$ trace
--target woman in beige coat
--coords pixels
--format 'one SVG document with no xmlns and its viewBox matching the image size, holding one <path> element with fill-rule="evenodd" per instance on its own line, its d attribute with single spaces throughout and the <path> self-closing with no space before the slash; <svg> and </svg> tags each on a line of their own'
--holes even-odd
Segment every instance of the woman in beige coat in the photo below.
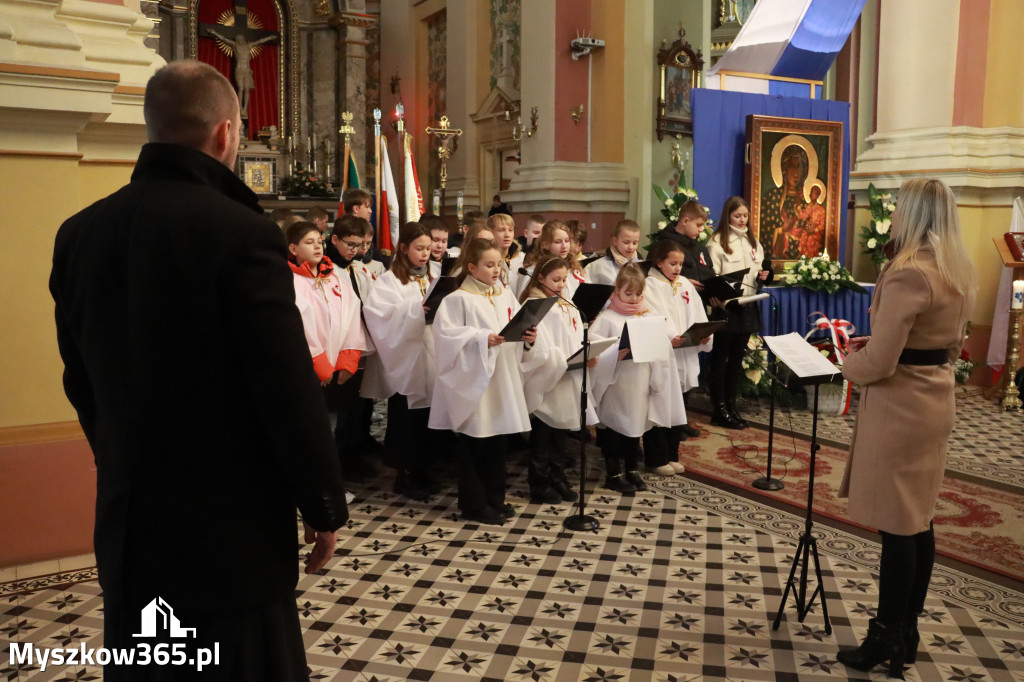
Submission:
<svg viewBox="0 0 1024 682">
<path fill-rule="evenodd" d="M 890 676 L 902 677 L 903 661 L 914 662 L 918 642 L 917 615 L 922 611 L 934 560 L 934 536 L 931 524 L 944 471 L 948 438 L 952 429 L 955 410 L 952 364 L 959 355 L 974 297 L 975 272 L 963 245 L 954 197 L 948 187 L 939 180 L 914 179 L 903 184 L 892 222 L 892 237 L 896 252 L 878 279 L 870 310 L 872 337 L 852 340 L 852 352 L 843 365 L 843 377 L 862 387 L 858 416 L 840 494 L 849 497 L 848 514 L 853 521 L 879 529 L 882 541 L 877 619 L 871 619 L 867 638 L 859 648 L 841 651 L 837 658 L 848 666 L 865 671 L 888 660 Z"/>
</svg>

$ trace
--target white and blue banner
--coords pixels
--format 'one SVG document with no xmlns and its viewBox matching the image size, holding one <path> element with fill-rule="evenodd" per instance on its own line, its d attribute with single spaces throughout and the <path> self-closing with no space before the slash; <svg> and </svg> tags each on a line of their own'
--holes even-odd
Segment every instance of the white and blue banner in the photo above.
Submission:
<svg viewBox="0 0 1024 682">
<path fill-rule="evenodd" d="M 723 71 L 808 80 L 822 80 L 847 39 L 861 13 L 865 0 L 758 0 L 730 48 L 709 71 L 705 81 L 705 88 L 810 98 L 810 88 L 807 84 L 719 74 Z M 820 97 L 820 88 L 816 88 L 815 98 Z M 724 87 L 718 80 L 725 77 Z"/>
</svg>

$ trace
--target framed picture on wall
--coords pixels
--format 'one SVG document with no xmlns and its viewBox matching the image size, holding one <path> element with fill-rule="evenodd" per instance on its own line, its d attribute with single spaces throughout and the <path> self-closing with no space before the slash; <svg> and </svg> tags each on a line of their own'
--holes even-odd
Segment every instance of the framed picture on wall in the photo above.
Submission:
<svg viewBox="0 0 1024 682">
<path fill-rule="evenodd" d="M 246 185 L 254 192 L 258 194 L 272 194 L 274 191 L 274 182 L 275 178 L 274 165 L 271 161 L 263 160 L 242 160 L 243 172 L 243 178 Z"/>
<path fill-rule="evenodd" d="M 783 262 L 798 260 L 802 256 L 814 257 L 826 251 L 834 258 L 839 256 L 840 211 L 842 207 L 843 122 L 838 122 L 751 115 L 747 117 L 747 162 L 745 178 L 745 192 L 750 201 L 750 224 L 768 257 Z"/>
<path fill-rule="evenodd" d="M 700 50 L 694 51 L 690 44 L 684 40 L 685 28 L 681 28 L 679 32 L 680 37 L 670 46 L 665 46 L 659 51 L 657 61 L 660 77 L 660 84 L 656 130 L 659 141 L 666 135 L 692 135 L 692 113 L 690 107 L 690 90 L 700 85 L 700 77 L 704 63 Z"/>
</svg>

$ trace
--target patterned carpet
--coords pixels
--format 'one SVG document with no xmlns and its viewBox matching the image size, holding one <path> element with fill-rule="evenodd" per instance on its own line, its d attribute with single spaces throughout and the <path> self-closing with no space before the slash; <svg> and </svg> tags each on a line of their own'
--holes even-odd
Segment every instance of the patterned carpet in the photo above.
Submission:
<svg viewBox="0 0 1024 682">
<path fill-rule="evenodd" d="M 1024 427 L 1024 414 L 1002 412 L 994 402 L 984 400 L 978 388 L 972 387 L 958 392 L 956 418 L 948 449 L 947 474 L 981 482 L 986 481 L 1024 491 L 1024 448 L 1020 445 Z M 780 401 L 776 408 L 776 433 L 794 433 L 810 436 L 812 416 L 802 395 L 797 394 L 792 406 Z M 818 433 L 823 442 L 839 447 L 848 445 L 855 420 L 858 393 L 855 389 L 850 411 L 847 416 L 823 416 L 819 418 Z M 747 420 L 766 429 L 769 422 L 769 400 L 763 397 L 756 400 L 743 401 L 741 408 Z M 710 403 L 703 393 L 693 392 L 692 407 L 704 412 L 710 413 Z"/>
<path fill-rule="evenodd" d="M 947 476 L 940 491 L 935 517 L 937 551 L 943 555 L 1019 580 L 1024 580 L 1024 523 L 1024 495 Z M 765 473 L 767 458 L 767 432 L 756 428 L 734 431 L 702 425 L 703 435 L 680 444 L 680 459 L 690 471 L 802 509 L 806 508 L 810 467 L 810 443 L 802 437 L 781 436 L 776 438 L 773 449 L 773 477 L 783 481 L 784 489 L 770 492 L 751 489 L 750 484 Z M 846 462 L 848 449 L 823 445 L 816 458 L 814 512 L 852 524 L 846 515 L 846 501 L 837 497 Z"/>
<path fill-rule="evenodd" d="M 525 471 L 517 464 L 510 466 L 510 499 L 519 514 L 506 526 L 478 526 L 459 522 L 450 478 L 445 493 L 428 503 L 411 503 L 388 492 L 390 481 L 360 490 L 336 557 L 324 575 L 301 578 L 297 601 L 314 680 L 365 681 L 395 680 L 570 681 L 795 680 L 885 679 L 883 673 L 853 674 L 835 661 L 837 645 L 852 645 L 863 637 L 877 596 L 872 568 L 879 553 L 875 544 L 818 523 L 816 527 L 834 633 L 826 636 L 818 607 L 800 624 L 790 604 L 779 632 L 771 628 L 803 519 L 684 477 L 648 477 L 652 490 L 629 498 L 599 489 L 589 509 L 602 522 L 598 532 L 569 535 L 560 526 L 569 505 L 542 506 L 525 503 Z M 922 655 L 906 675 L 909 680 L 964 682 L 1024 681 L 1024 595 L 946 568 L 938 567 L 922 625 Z M 8 664 L 10 642 L 73 645 L 99 645 L 102 601 L 93 570 L 0 584 L 0 680 L 99 680 L 96 668 L 16 669 Z"/>
</svg>

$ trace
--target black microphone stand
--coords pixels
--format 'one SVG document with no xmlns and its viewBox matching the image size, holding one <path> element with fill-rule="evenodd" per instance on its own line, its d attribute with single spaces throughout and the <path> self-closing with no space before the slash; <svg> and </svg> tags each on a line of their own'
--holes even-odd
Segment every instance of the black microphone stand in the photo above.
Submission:
<svg viewBox="0 0 1024 682">
<path fill-rule="evenodd" d="M 581 310 L 573 303 L 538 281 L 537 284 L 550 293 L 573 307 L 580 315 L 583 333 L 582 347 L 583 351 L 583 360 L 580 402 L 580 488 L 577 506 L 577 513 L 566 517 L 563 521 L 563 526 L 567 529 L 575 531 L 597 531 L 600 527 L 600 522 L 594 517 L 585 514 L 586 502 L 586 492 L 585 488 L 587 476 L 586 457 L 586 445 L 589 434 L 586 421 L 588 392 L 587 388 L 589 353 L 590 346 L 589 337 L 589 322 Z M 531 276 L 527 268 L 520 267 L 518 271 L 521 275 Z"/>
<path fill-rule="evenodd" d="M 781 480 L 772 477 L 772 471 L 776 400 L 775 385 L 771 385 L 770 389 L 769 432 L 768 437 L 766 471 L 765 475 L 751 482 L 752 487 L 767 491 L 777 491 L 784 488 L 784 484 Z M 777 299 L 773 294 L 767 292 L 770 298 L 771 304 L 773 335 L 777 336 L 779 332 L 779 308 Z M 774 372 L 777 371 L 777 361 L 770 348 L 768 348 L 770 371 L 762 366 L 762 370 L 766 371 L 773 380 L 777 380 Z M 760 287 L 753 287 L 739 280 L 742 286 L 755 289 L 760 294 Z"/>
</svg>

